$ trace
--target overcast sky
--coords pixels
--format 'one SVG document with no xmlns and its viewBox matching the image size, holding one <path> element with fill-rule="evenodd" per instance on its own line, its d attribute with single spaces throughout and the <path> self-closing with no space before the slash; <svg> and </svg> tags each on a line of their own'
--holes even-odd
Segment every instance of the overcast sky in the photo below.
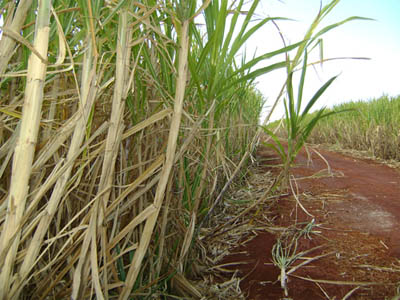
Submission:
<svg viewBox="0 0 400 300">
<path fill-rule="evenodd" d="M 360 16 L 375 19 L 375 21 L 352 21 L 337 28 L 325 35 L 323 39 L 324 58 L 343 57 L 369 57 L 371 60 L 344 60 L 328 62 L 321 67 L 310 68 L 306 80 L 305 100 L 309 99 L 323 83 L 333 76 L 340 74 L 339 78 L 333 83 L 319 101 L 318 107 L 327 106 L 351 100 L 366 100 L 386 94 L 393 96 L 400 95 L 400 0 L 341 0 L 326 18 L 321 27 L 340 21 L 351 16 Z M 260 17 L 273 16 L 279 16 L 293 19 L 296 21 L 279 21 L 279 26 L 285 37 L 292 44 L 300 40 L 319 10 L 321 0 L 263 0 L 257 12 Z M 259 54 L 282 47 L 282 42 L 272 23 L 257 33 L 247 45 L 247 55 L 253 54 L 255 50 Z M 285 79 L 285 71 L 268 74 L 258 79 L 257 88 L 268 98 L 267 105 L 271 105 L 276 97 Z M 274 119 L 279 118 L 283 113 L 282 105 L 274 115 Z M 323 5 L 330 1 L 323 0 Z"/>
</svg>

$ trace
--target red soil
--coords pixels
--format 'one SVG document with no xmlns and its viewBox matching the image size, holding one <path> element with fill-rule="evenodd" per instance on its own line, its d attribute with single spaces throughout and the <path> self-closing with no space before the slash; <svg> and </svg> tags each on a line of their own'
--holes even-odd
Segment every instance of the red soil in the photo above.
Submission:
<svg viewBox="0 0 400 300">
<path fill-rule="evenodd" d="M 326 253 L 333 253 L 298 269 L 289 277 L 288 286 L 289 296 L 285 297 L 278 278 L 280 270 L 272 264 L 271 253 L 272 247 L 276 243 L 277 235 L 261 230 L 254 239 L 236 249 L 233 254 L 224 259 L 224 263 L 233 262 L 248 262 L 231 267 L 239 270 L 242 278 L 241 289 L 248 295 L 248 299 L 291 299 L 296 300 L 331 299 L 388 299 L 396 294 L 396 290 L 400 285 L 400 171 L 367 159 L 360 159 L 324 150 L 316 150 L 328 161 L 332 173 L 328 173 L 326 162 L 309 147 L 310 159 L 305 151 L 301 152 L 292 171 L 298 189 L 299 201 L 315 219 L 315 223 L 321 225 L 315 228 L 320 234 L 312 234 L 311 239 L 303 237 L 299 241 L 298 252 L 320 245 L 325 246 L 306 255 L 308 257 L 314 257 Z M 293 196 L 279 198 L 272 212 L 268 212 L 269 216 L 275 216 L 275 225 L 287 227 L 297 222 L 297 228 L 305 227 L 298 222 L 309 222 L 313 219 L 301 210 Z M 265 148 L 260 148 L 257 159 L 262 162 L 274 157 L 274 153 Z M 294 276 L 300 276 L 311 280 L 300 279 Z M 294 265 L 298 264 L 303 260 L 298 260 Z M 349 293 L 358 286 L 357 290 Z M 363 282 L 363 285 L 355 282 Z"/>
</svg>

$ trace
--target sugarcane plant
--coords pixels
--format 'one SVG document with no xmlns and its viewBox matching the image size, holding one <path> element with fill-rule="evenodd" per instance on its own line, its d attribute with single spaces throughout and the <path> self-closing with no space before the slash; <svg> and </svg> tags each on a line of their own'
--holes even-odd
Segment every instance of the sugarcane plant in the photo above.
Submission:
<svg viewBox="0 0 400 300">
<path fill-rule="evenodd" d="M 258 75 L 285 67 L 285 61 L 265 67 L 256 67 L 258 63 L 297 47 L 293 45 L 247 60 L 237 61 L 237 55 L 251 35 L 273 18 L 253 22 L 258 0 L 245 9 L 245 1 L 211 0 L 204 1 L 190 0 L 168 1 L 146 0 L 137 1 L 69 0 L 28 1 L 0 1 L 0 7 L 4 23 L 0 45 L 0 138 L 1 142 L 0 155 L 0 299 L 40 298 L 85 299 L 94 294 L 97 299 L 112 297 L 141 299 L 152 293 L 180 294 L 179 285 L 171 282 L 185 282 L 186 262 L 190 259 L 194 228 L 213 201 L 214 194 L 244 165 L 249 152 L 248 145 L 255 133 L 263 99 L 252 83 Z M 201 14 L 204 18 L 205 31 L 193 21 Z"/>
<path fill-rule="evenodd" d="M 286 85 L 286 90 L 284 100 L 284 107 L 285 111 L 284 124 L 285 133 L 287 137 L 287 143 L 283 143 L 281 139 L 264 125 L 263 128 L 266 134 L 270 136 L 274 143 L 263 143 L 267 146 L 275 150 L 281 158 L 283 165 L 282 172 L 280 176 L 281 181 L 284 187 L 288 187 L 290 169 L 292 166 L 298 153 L 304 146 L 309 135 L 320 120 L 333 114 L 346 111 L 333 111 L 325 112 L 325 106 L 320 109 L 310 117 L 309 114 L 311 110 L 327 89 L 335 80 L 337 76 L 331 78 L 321 86 L 308 102 L 303 103 L 303 95 L 306 79 L 306 72 L 309 66 L 308 61 L 308 56 L 310 52 L 322 43 L 322 35 L 331 30 L 343 24 L 353 20 L 366 20 L 369 18 L 354 16 L 333 24 L 329 25 L 318 31 L 317 30 L 318 26 L 324 18 L 339 2 L 339 0 L 333 0 L 321 9 L 306 33 L 300 46 L 298 48 L 292 60 L 289 53 L 286 54 L 286 70 L 287 74 Z M 299 81 L 295 83 L 294 76 L 296 72 L 301 72 Z M 320 51 L 320 63 L 324 62 L 322 51 Z M 298 86 L 297 95 L 294 90 L 296 85 Z"/>
</svg>

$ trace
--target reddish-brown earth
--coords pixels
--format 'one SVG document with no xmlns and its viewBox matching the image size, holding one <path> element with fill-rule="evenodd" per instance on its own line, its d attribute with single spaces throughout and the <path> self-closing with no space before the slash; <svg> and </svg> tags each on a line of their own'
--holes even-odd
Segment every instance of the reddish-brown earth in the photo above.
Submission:
<svg viewBox="0 0 400 300">
<path fill-rule="evenodd" d="M 400 285 L 400 173 L 398 169 L 367 159 L 360 159 L 318 148 L 317 150 L 329 164 L 329 170 L 326 163 L 310 146 L 307 154 L 305 150 L 299 154 L 292 172 L 296 179 L 293 183 L 298 189 L 298 200 L 313 217 L 319 226 L 314 228 L 319 233 L 299 239 L 298 252 L 320 245 L 324 247 L 307 254 L 308 258 L 327 253 L 332 253 L 300 268 L 289 277 L 288 286 L 289 294 L 286 298 L 278 280 L 280 270 L 272 264 L 271 251 L 279 235 L 261 230 L 254 239 L 234 250 L 232 254 L 224 259 L 224 263 L 237 262 L 246 262 L 230 267 L 239 270 L 242 278 L 241 289 L 248 295 L 248 299 L 285 299 L 302 300 L 325 299 L 391 299 Z M 275 225 L 285 227 L 295 224 L 298 229 L 304 227 L 301 222 L 309 222 L 313 219 L 299 207 L 293 195 L 280 198 L 268 214 L 275 217 L 274 221 Z M 275 158 L 274 153 L 264 147 L 258 151 L 258 160 L 263 162 L 265 170 L 270 169 L 271 159 Z M 298 264 L 304 260 L 299 259 L 293 265 Z"/>
</svg>

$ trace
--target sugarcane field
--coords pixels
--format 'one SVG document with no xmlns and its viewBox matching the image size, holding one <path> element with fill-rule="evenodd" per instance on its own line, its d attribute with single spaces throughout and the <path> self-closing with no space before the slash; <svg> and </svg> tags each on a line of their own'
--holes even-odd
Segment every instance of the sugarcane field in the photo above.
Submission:
<svg viewBox="0 0 400 300">
<path fill-rule="evenodd" d="M 322 0 L 0 0 L 0 300 L 38 299 L 171 300 L 175 299 L 222 300 L 400 300 L 400 85 L 397 78 L 400 46 L 399 1 Z"/>
</svg>

